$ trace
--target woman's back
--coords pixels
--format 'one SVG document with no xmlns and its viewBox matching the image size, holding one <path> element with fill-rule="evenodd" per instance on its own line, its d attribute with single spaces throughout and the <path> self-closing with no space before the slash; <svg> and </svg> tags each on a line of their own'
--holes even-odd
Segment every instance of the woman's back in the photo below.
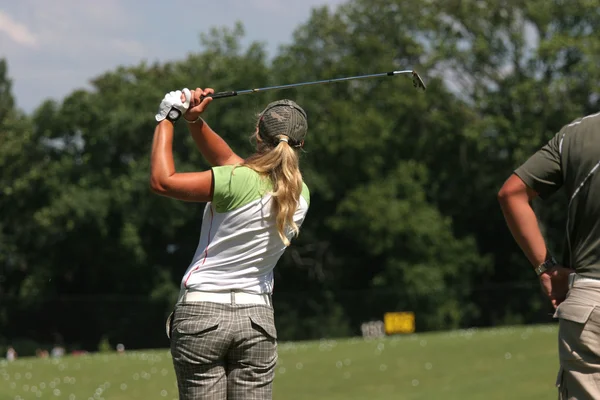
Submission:
<svg viewBox="0 0 600 400">
<path fill-rule="evenodd" d="M 279 235 L 272 209 L 272 185 L 269 179 L 244 166 L 222 166 L 213 168 L 214 184 L 213 200 L 206 205 L 199 244 L 191 263 L 182 280 L 182 288 L 200 291 L 216 291 L 239 290 L 257 293 L 271 293 L 273 285 L 272 271 L 286 247 Z M 299 227 L 302 223 L 308 210 L 310 199 L 308 187 L 303 183 L 302 192 L 293 219 Z M 291 238 L 291 231 L 286 235 Z"/>
</svg>

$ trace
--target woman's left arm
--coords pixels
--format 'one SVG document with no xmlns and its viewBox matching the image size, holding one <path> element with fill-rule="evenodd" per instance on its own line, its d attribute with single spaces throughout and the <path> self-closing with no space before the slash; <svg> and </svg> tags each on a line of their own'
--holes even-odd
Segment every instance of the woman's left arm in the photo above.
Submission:
<svg viewBox="0 0 600 400">
<path fill-rule="evenodd" d="M 212 200 L 213 194 L 213 174 L 211 170 L 201 172 L 185 173 L 176 173 L 172 151 L 173 135 L 174 131 L 172 122 L 166 119 L 164 119 L 157 124 L 154 134 L 151 157 L 151 172 L 150 187 L 153 192 L 160 195 L 185 201 L 196 202 L 207 202 Z"/>
</svg>

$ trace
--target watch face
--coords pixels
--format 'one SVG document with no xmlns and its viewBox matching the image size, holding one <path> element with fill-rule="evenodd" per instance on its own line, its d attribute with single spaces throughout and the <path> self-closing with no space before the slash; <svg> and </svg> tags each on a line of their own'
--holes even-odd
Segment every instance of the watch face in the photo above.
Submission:
<svg viewBox="0 0 600 400">
<path fill-rule="evenodd" d="M 174 119 L 174 120 L 179 118 L 180 114 L 179 110 L 175 109 L 171 109 L 168 114 L 169 118 Z"/>
</svg>

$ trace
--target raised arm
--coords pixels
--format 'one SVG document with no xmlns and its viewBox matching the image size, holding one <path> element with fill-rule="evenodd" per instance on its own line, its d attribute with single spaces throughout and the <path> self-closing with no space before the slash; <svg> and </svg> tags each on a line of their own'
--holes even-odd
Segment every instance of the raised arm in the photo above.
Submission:
<svg viewBox="0 0 600 400">
<path fill-rule="evenodd" d="M 189 131 L 203 157 L 213 166 L 229 165 L 234 164 L 240 164 L 245 161 L 236 154 L 233 151 L 225 141 L 215 132 L 210 127 L 200 116 L 212 99 L 211 97 L 202 99 L 201 97 L 215 92 L 212 88 L 203 89 L 198 88 L 191 92 L 190 107 L 183 117 L 188 123 Z"/>
<path fill-rule="evenodd" d="M 203 172 L 183 173 L 176 173 L 172 150 L 173 136 L 173 123 L 170 116 L 171 111 L 175 111 L 175 119 L 188 107 L 180 98 L 181 92 L 169 92 L 162 101 L 156 119 L 158 123 L 155 129 L 152 146 L 150 186 L 153 192 L 164 196 L 186 201 L 201 202 L 211 201 L 213 194 L 213 176 L 212 169 Z"/>
</svg>

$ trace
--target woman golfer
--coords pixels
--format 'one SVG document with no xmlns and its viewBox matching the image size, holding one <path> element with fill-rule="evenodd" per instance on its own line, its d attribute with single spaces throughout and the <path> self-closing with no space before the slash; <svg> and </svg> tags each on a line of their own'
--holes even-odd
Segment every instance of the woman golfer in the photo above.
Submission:
<svg viewBox="0 0 600 400">
<path fill-rule="evenodd" d="M 199 117 L 213 99 L 205 96 L 215 92 L 211 89 L 182 90 L 168 93 L 159 106 L 151 156 L 151 188 L 157 194 L 185 201 L 206 202 L 199 243 L 192 261 L 182 279 L 179 299 L 167 324 L 180 399 L 271 399 L 275 365 L 277 358 L 277 339 L 271 296 L 273 288 L 273 269 L 293 237 L 297 234 L 309 207 L 309 193 L 299 169 L 298 151 L 303 145 L 307 129 L 307 117 L 303 109 L 291 100 L 271 102 L 259 115 L 255 134 L 257 145 L 255 154 L 244 160 L 234 153 L 224 140 Z M 173 123 L 182 116 L 199 150 L 213 167 L 203 172 L 176 173 L 172 153 Z"/>
</svg>

